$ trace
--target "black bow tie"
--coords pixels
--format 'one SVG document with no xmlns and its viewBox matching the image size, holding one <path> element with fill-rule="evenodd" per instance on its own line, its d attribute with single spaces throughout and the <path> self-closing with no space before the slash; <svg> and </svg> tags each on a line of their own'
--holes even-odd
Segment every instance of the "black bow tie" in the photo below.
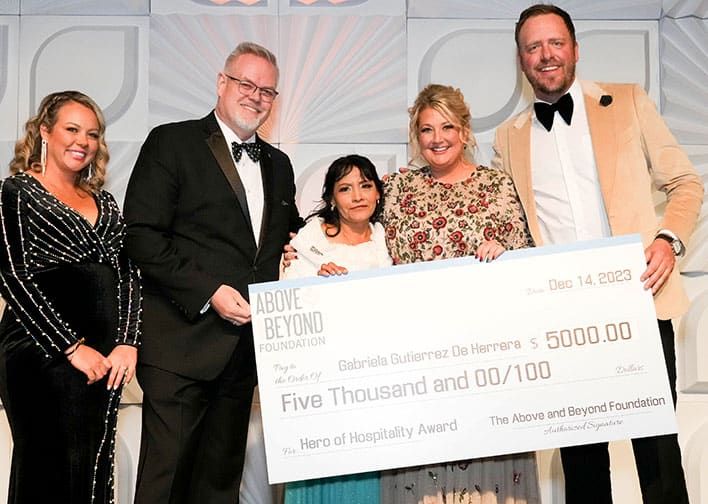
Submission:
<svg viewBox="0 0 708 504">
<path fill-rule="evenodd" d="M 546 130 L 550 132 L 552 128 L 554 116 L 554 112 L 558 111 L 560 115 L 567 124 L 570 125 L 574 106 L 571 95 L 566 93 L 553 104 L 549 104 L 541 102 L 534 103 L 534 107 L 537 118 L 545 128 Z"/>
<path fill-rule="evenodd" d="M 239 162 L 242 156 L 244 149 L 248 155 L 253 162 L 259 162 L 260 157 L 261 153 L 260 145 L 256 142 L 248 143 L 244 143 L 232 142 L 232 151 L 235 161 Z"/>
</svg>

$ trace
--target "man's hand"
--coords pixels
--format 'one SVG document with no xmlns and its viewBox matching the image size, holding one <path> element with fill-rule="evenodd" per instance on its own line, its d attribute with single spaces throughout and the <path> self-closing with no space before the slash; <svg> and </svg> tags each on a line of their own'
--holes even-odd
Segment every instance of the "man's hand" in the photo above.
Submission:
<svg viewBox="0 0 708 504">
<path fill-rule="evenodd" d="M 242 325 L 251 321 L 251 312 L 249 304 L 237 290 L 227 285 L 223 284 L 215 291 L 210 300 L 211 307 L 224 319 L 236 325 Z"/>
<path fill-rule="evenodd" d="M 645 249 L 645 255 L 647 263 L 647 268 L 641 277 L 641 281 L 644 281 L 644 289 L 651 289 L 653 295 L 657 293 L 660 288 L 664 285 L 675 265 L 676 260 L 671 246 L 665 239 L 655 239 L 650 246 Z"/>
</svg>

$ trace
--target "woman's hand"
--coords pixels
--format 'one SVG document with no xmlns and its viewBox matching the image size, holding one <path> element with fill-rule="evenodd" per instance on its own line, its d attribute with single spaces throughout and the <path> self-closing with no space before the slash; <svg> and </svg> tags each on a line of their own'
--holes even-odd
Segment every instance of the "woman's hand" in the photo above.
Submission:
<svg viewBox="0 0 708 504">
<path fill-rule="evenodd" d="M 107 357 L 111 364 L 111 369 L 107 383 L 107 389 L 117 389 L 122 385 L 127 385 L 135 375 L 135 371 L 137 359 L 137 348 L 130 345 L 117 345 Z"/>
<path fill-rule="evenodd" d="M 481 261 L 485 262 L 489 262 L 499 257 L 505 250 L 505 249 L 500 243 L 495 240 L 489 240 L 483 242 L 477 249 L 475 256 Z"/>
<path fill-rule="evenodd" d="M 332 262 L 328 262 L 330 263 L 322 264 L 318 272 L 318 276 L 326 276 L 324 277 L 339 275 L 347 274 L 349 272 L 346 268 L 339 266 Z"/>
<path fill-rule="evenodd" d="M 107 373 L 111 367 L 111 362 L 99 352 L 85 344 L 79 344 L 76 348 L 71 350 L 67 358 L 72 366 L 86 375 L 89 385 L 101 380 Z"/>
</svg>

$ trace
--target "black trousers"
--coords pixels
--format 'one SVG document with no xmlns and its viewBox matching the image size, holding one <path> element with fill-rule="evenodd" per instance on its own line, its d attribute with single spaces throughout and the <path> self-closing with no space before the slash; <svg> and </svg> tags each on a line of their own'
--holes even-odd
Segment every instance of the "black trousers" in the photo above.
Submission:
<svg viewBox="0 0 708 504">
<path fill-rule="evenodd" d="M 138 365 L 137 376 L 144 393 L 142 416 L 143 420 L 135 504 L 238 504 L 238 495 L 244 461 L 251 402 L 256 381 L 255 362 L 252 336 L 242 336 L 226 368 L 216 379 L 209 381 L 196 380 L 150 366 Z"/>
<path fill-rule="evenodd" d="M 689 504 L 677 435 L 661 436 L 633 439 L 632 443 L 644 504 Z M 612 504 L 610 473 L 610 462 L 607 442 L 587 445 L 561 448 L 561 458 L 565 476 L 566 503 L 571 504 Z M 659 327 L 674 406 L 676 402 L 676 375 L 674 334 L 671 321 L 658 320 Z"/>
</svg>

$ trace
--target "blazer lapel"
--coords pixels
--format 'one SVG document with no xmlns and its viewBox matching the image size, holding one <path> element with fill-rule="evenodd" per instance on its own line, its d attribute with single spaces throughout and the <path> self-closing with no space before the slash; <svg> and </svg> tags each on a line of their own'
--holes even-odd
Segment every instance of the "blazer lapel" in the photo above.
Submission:
<svg viewBox="0 0 708 504">
<path fill-rule="evenodd" d="M 529 230 L 536 245 L 541 246 L 542 240 L 536 210 L 531 167 L 530 139 L 531 135 L 531 108 L 521 114 L 513 124 L 509 134 L 509 164 L 516 189 L 527 219 Z"/>
<path fill-rule="evenodd" d="M 613 192 L 617 168 L 616 164 L 618 159 L 617 126 L 614 119 L 612 99 L 600 86 L 593 82 L 582 81 L 584 100 L 598 175 L 607 213 L 610 217 Z"/>
<path fill-rule="evenodd" d="M 222 133 L 214 118 L 215 128 L 211 129 L 210 135 L 206 138 L 206 142 L 210 149 L 221 170 L 228 181 L 237 198 L 242 213 L 249 227 L 253 226 L 252 225 L 243 184 L 236 169 L 227 145 Z"/>
<path fill-rule="evenodd" d="M 257 243 L 259 252 L 263 243 L 269 224 L 272 209 L 273 189 L 274 177 L 272 160 L 270 154 L 269 147 L 256 133 L 256 141 L 261 144 L 261 156 L 260 163 L 264 195 L 264 201 L 263 214 L 258 244 Z"/>
</svg>

